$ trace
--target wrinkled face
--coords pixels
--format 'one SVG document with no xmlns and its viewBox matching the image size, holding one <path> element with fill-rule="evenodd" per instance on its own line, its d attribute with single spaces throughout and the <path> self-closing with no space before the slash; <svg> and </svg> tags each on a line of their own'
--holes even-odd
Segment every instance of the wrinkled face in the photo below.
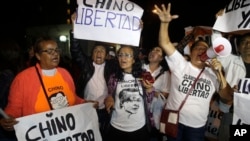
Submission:
<svg viewBox="0 0 250 141">
<path fill-rule="evenodd" d="M 40 62 L 41 68 L 44 69 L 53 69 L 57 67 L 59 63 L 60 59 L 60 49 L 58 47 L 56 42 L 52 40 L 48 40 L 50 41 L 44 41 L 40 43 L 41 47 L 39 53 L 36 53 L 36 56 L 37 58 Z"/>
<path fill-rule="evenodd" d="M 119 64 L 121 68 L 121 70 L 122 68 L 124 72 L 131 73 L 132 71 L 132 67 L 135 61 L 134 58 L 134 56 L 132 48 L 128 47 L 122 47 L 119 51 L 117 56 L 118 58 Z"/>
<path fill-rule="evenodd" d="M 205 62 L 201 61 L 200 57 L 203 53 L 207 51 L 208 47 L 208 45 L 204 42 L 199 42 L 192 50 L 190 55 L 191 61 L 191 63 L 195 66 L 199 68 L 203 68 L 205 66 Z"/>
<path fill-rule="evenodd" d="M 241 56 L 245 57 L 243 56 L 247 57 L 245 56 L 250 56 L 250 36 L 248 36 L 244 38 L 241 42 L 238 47 L 238 49 L 241 55 Z"/>
<path fill-rule="evenodd" d="M 100 46 L 96 46 L 93 51 L 92 56 L 92 60 L 97 64 L 103 64 L 105 61 L 106 54 L 106 50 L 104 46 L 98 45 Z"/>
<path fill-rule="evenodd" d="M 152 52 L 151 50 L 148 56 L 149 63 L 150 62 L 154 62 L 158 63 L 156 62 L 160 63 L 163 59 L 163 53 L 161 48 L 160 47 L 156 47 L 152 49 Z"/>
</svg>

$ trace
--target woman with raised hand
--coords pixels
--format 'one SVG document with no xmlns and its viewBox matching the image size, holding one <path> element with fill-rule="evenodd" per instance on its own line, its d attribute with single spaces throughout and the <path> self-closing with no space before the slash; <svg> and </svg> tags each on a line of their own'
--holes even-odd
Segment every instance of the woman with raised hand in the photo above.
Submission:
<svg viewBox="0 0 250 141">
<path fill-rule="evenodd" d="M 223 75 L 222 70 L 222 66 L 220 62 L 216 59 L 211 59 L 210 62 L 205 62 L 201 60 L 200 56 L 209 48 L 209 44 L 203 40 L 199 40 L 193 43 L 190 49 L 190 56 L 191 60 L 187 61 L 182 54 L 177 51 L 170 39 L 168 31 L 169 27 L 171 21 L 178 18 L 178 15 L 171 15 L 171 4 L 169 3 L 167 9 L 163 3 L 160 8 L 155 4 L 156 12 L 155 12 L 159 17 L 160 21 L 159 42 L 160 47 L 162 47 L 165 52 L 167 56 L 165 58 L 169 66 L 171 73 L 171 84 L 170 93 L 167 100 L 167 108 L 173 110 L 177 110 L 181 103 L 184 99 L 187 94 L 189 94 L 189 96 L 186 101 L 179 113 L 179 117 L 178 134 L 176 138 L 168 136 L 168 141 L 203 141 L 205 133 L 205 126 L 209 109 L 209 104 L 213 94 L 217 91 L 222 99 L 228 100 L 232 100 L 232 94 L 233 90 L 228 84 Z M 190 94 L 187 90 L 191 89 L 194 80 L 203 69 L 204 69 Z"/>
</svg>

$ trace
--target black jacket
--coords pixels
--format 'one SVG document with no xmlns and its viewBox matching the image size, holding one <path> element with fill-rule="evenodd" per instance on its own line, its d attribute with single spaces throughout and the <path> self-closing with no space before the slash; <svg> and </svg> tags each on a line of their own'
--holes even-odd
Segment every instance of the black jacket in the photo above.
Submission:
<svg viewBox="0 0 250 141">
<path fill-rule="evenodd" d="M 79 97 L 84 98 L 84 90 L 89 80 L 90 80 L 94 73 L 95 69 L 93 65 L 93 61 L 91 57 L 88 56 L 84 53 L 83 52 L 80 46 L 80 40 L 78 39 L 73 38 L 73 34 L 74 33 L 70 32 L 70 50 L 72 58 L 72 61 L 78 66 L 80 70 L 80 74 L 78 79 L 76 81 L 76 92 Z M 106 60 L 105 65 L 104 72 L 104 76 L 106 83 L 107 84 L 110 76 L 114 70 L 113 68 L 114 66 L 114 60 Z"/>
</svg>

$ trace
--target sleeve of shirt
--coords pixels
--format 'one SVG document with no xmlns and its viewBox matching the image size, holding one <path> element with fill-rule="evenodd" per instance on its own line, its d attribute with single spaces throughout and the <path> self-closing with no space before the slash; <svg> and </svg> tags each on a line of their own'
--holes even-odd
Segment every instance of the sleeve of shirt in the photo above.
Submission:
<svg viewBox="0 0 250 141">
<path fill-rule="evenodd" d="M 177 70 L 177 71 L 181 69 L 185 66 L 184 63 L 188 63 L 187 62 L 183 56 L 181 55 L 183 54 L 178 53 L 180 52 L 176 50 L 172 55 L 168 56 L 165 57 L 166 62 L 167 61 L 170 71 L 173 72 Z"/>
<path fill-rule="evenodd" d="M 21 82 L 23 82 L 20 77 L 16 77 L 13 81 L 10 88 L 10 91 L 8 99 L 8 104 L 5 109 L 5 111 L 7 114 L 12 116 L 16 118 L 20 117 L 24 114 L 22 114 L 23 109 L 24 93 L 25 95 L 24 88 L 28 86 L 24 86 L 24 83 Z"/>
</svg>

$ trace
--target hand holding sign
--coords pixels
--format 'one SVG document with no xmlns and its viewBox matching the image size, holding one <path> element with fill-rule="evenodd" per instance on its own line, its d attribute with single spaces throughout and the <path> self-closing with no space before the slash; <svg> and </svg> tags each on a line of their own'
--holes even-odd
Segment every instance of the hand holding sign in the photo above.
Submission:
<svg viewBox="0 0 250 141">
<path fill-rule="evenodd" d="M 15 119 L 9 116 L 0 108 L 0 113 L 4 118 L 1 119 L 0 123 L 4 130 L 9 131 L 13 131 L 14 129 L 14 125 L 18 123 Z"/>
</svg>

